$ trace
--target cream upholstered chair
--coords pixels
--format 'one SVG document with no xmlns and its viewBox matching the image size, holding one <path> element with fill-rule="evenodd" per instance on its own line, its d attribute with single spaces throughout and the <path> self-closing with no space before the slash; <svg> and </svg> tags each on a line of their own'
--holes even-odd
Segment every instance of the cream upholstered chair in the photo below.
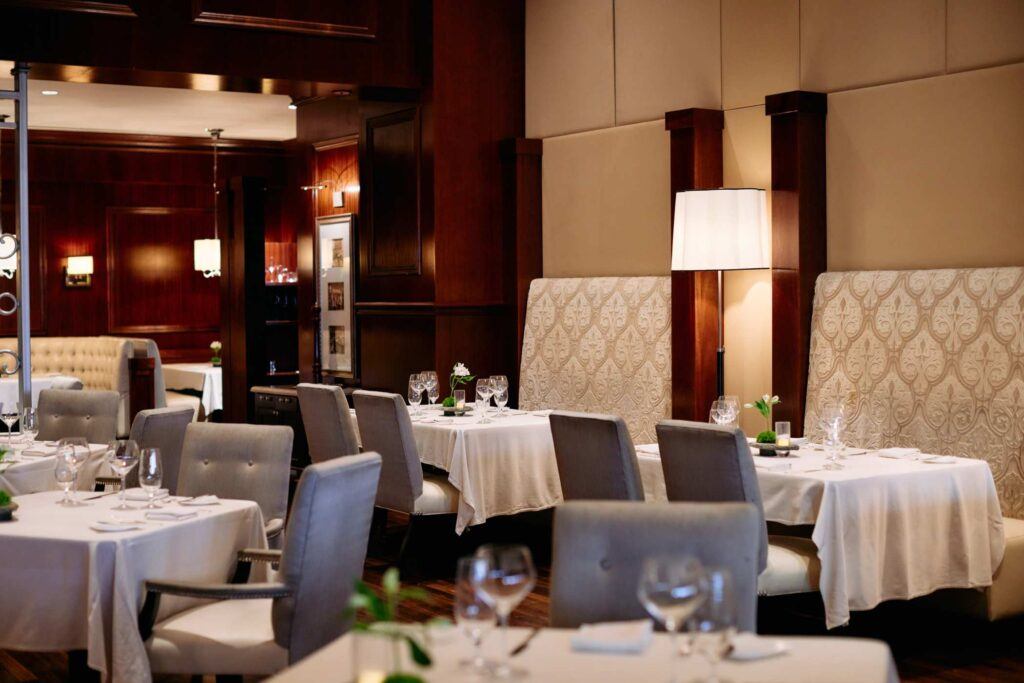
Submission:
<svg viewBox="0 0 1024 683">
<path fill-rule="evenodd" d="M 181 408 L 170 407 L 141 410 L 134 418 L 129 438 L 135 441 L 140 449 L 154 447 L 159 448 L 164 469 L 162 486 L 167 489 L 172 495 L 176 495 L 183 445 L 187 426 L 194 421 L 195 412 L 191 407 Z M 129 473 L 126 483 L 130 486 L 138 486 L 138 468 L 134 467 Z"/>
<path fill-rule="evenodd" d="M 177 495 L 194 496 L 213 494 L 223 498 L 253 500 L 259 504 L 263 514 L 268 537 L 274 539 L 283 530 L 287 506 L 293 432 L 290 427 L 261 425 L 204 423 L 192 423 L 186 427 L 177 484 Z"/>
<path fill-rule="evenodd" d="M 304 426 L 309 446 L 310 457 L 313 462 L 320 462 L 337 457 L 359 453 L 359 443 L 350 409 L 343 390 L 339 386 L 305 383 L 301 383 L 296 386 Z"/>
<path fill-rule="evenodd" d="M 380 457 L 373 452 L 311 465 L 304 470 L 297 488 L 283 551 L 250 550 L 239 553 L 241 561 L 259 560 L 280 563 L 274 583 L 233 583 L 212 585 L 159 581 L 146 581 L 147 598 L 139 621 L 153 673 L 243 675 L 270 675 L 298 661 L 346 632 L 352 623 L 344 616 L 356 580 L 362 576 L 374 499 L 381 467 Z M 170 616 L 155 624 L 161 594 L 214 600 Z"/>
<path fill-rule="evenodd" d="M 110 391 L 74 390 L 48 389 L 40 392 L 37 410 L 39 417 L 39 426 L 38 439 L 51 441 L 67 437 L 84 437 L 91 443 L 106 444 L 115 437 L 119 404 L 118 394 Z"/>
<path fill-rule="evenodd" d="M 564 500 L 644 500 L 644 492 L 635 450 L 625 422 L 616 416 L 563 411 L 553 411 L 549 417 L 560 481 Z"/>
<path fill-rule="evenodd" d="M 753 505 L 742 503 L 649 503 L 612 501 L 600 502 L 574 501 L 560 506 L 555 512 L 550 599 L 550 622 L 552 627 L 571 628 L 581 624 L 649 618 L 637 597 L 637 587 L 645 558 L 658 555 L 694 556 L 706 565 L 728 568 L 733 576 L 739 629 L 756 631 L 757 541 L 763 524 Z"/>
<path fill-rule="evenodd" d="M 761 522 L 757 542 L 758 590 L 761 595 L 772 596 L 817 591 L 820 572 L 816 546 L 809 539 L 786 536 L 768 536 L 762 500 L 752 457 L 743 432 L 737 428 L 688 421 L 666 420 L 658 424 L 657 433 L 667 496 L 670 501 L 703 502 L 745 502 L 753 505 Z"/>
</svg>

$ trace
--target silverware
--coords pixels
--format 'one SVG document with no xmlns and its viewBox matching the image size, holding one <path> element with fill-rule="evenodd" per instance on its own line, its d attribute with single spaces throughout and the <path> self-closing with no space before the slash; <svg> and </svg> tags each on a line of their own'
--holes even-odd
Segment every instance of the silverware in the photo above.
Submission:
<svg viewBox="0 0 1024 683">
<path fill-rule="evenodd" d="M 514 657 L 526 650 L 530 643 L 538 634 L 541 630 L 541 627 L 536 627 L 531 632 L 523 641 L 510 652 L 510 657 Z"/>
<path fill-rule="evenodd" d="M 107 492 L 93 496 L 82 499 L 84 500 L 94 500 L 119 493 L 116 489 L 115 491 Z"/>
</svg>

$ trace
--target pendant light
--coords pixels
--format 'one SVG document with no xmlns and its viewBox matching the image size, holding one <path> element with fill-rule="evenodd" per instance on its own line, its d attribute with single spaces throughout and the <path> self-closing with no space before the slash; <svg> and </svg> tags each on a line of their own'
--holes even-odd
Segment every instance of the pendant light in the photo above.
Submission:
<svg viewBox="0 0 1024 683">
<path fill-rule="evenodd" d="M 18 242 L 17 237 L 13 234 L 5 234 L 3 230 L 2 219 L 2 215 L 0 215 L 0 276 L 10 279 L 14 279 L 17 269 L 18 258 L 17 253 Z M 2 176 L 0 176 L 0 206 L 2 206 Z M 5 122 L 9 115 L 5 114 L 0 114 L 0 123 Z M 0 154 L 2 154 L 2 137 L 0 137 Z M 8 243 L 13 247 L 7 255 Z M 0 156 L 0 169 L 2 169 L 2 156 Z"/>
<path fill-rule="evenodd" d="M 218 148 L 220 136 L 224 129 L 220 128 L 207 129 L 213 140 L 213 186 L 214 208 L 214 239 L 202 239 L 194 240 L 194 269 L 203 273 L 206 278 L 221 276 L 221 256 L 220 241 L 218 235 L 218 197 L 219 193 L 218 184 Z"/>
</svg>

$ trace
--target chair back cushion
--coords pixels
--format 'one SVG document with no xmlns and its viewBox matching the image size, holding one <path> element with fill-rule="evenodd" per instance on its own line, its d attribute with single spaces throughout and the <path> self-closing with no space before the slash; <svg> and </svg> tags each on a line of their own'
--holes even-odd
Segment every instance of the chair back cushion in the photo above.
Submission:
<svg viewBox="0 0 1024 683">
<path fill-rule="evenodd" d="M 625 422 L 616 416 L 560 411 L 555 411 L 549 417 L 560 481 L 564 500 L 645 500 L 635 449 Z"/>
<path fill-rule="evenodd" d="M 359 444 L 348 402 L 341 387 L 321 384 L 301 383 L 296 387 L 311 459 L 314 463 L 345 455 L 359 454 Z"/>
<path fill-rule="evenodd" d="M 345 614 L 355 583 L 362 575 L 381 465 L 380 456 L 373 452 L 309 465 L 304 471 L 298 485 L 288 525 L 279 576 L 293 591 L 291 597 L 275 600 L 272 612 L 275 642 L 288 650 L 291 664 L 344 634 L 352 624 Z"/>
<path fill-rule="evenodd" d="M 653 443 L 657 421 L 671 416 L 671 290 L 669 277 L 596 277 L 537 279 L 532 282 L 528 299 L 520 374 L 519 407 L 527 410 L 549 408 L 620 415 L 637 443 Z"/>
<path fill-rule="evenodd" d="M 135 441 L 140 449 L 155 447 L 160 449 L 163 468 L 163 487 L 168 489 L 172 495 L 177 495 L 179 474 L 182 450 L 187 426 L 192 423 L 195 413 L 193 408 L 175 408 L 142 409 L 134 418 L 129 438 Z M 138 468 L 134 467 L 127 475 L 126 482 L 129 487 L 138 486 Z"/>
<path fill-rule="evenodd" d="M 814 299 L 805 420 L 805 435 L 820 440 L 819 412 L 828 401 L 843 400 L 846 410 L 845 442 L 865 449 L 909 445 L 925 452 L 983 459 L 991 466 L 1004 515 L 1024 518 L 1024 313 L 1024 267 L 999 268 L 845 272 L 823 273 L 817 280 Z"/>
<path fill-rule="evenodd" d="M 259 504 L 265 521 L 284 519 L 286 515 L 293 432 L 288 426 L 204 423 L 190 423 L 186 428 L 178 479 L 178 495 L 191 496 L 214 494 L 223 498 L 251 500 Z"/>
<path fill-rule="evenodd" d="M 550 599 L 550 623 L 552 627 L 573 628 L 585 623 L 641 619 L 649 617 L 639 601 L 637 590 L 644 561 L 651 556 L 693 556 L 706 565 L 728 568 L 733 575 L 739 630 L 756 631 L 757 538 L 764 525 L 752 505 L 740 503 L 684 503 L 584 502 L 564 503 L 555 513 Z"/>
<path fill-rule="evenodd" d="M 754 505 L 762 522 L 757 546 L 758 572 L 766 568 L 768 540 L 762 500 L 752 457 L 743 432 L 737 428 L 679 420 L 667 420 L 657 424 L 657 435 L 668 500 L 682 502 L 745 502 Z"/>
<path fill-rule="evenodd" d="M 105 444 L 112 440 L 116 433 L 119 404 L 119 395 L 114 391 L 48 389 L 40 391 L 37 411 L 39 418 L 38 440 L 56 440 L 67 437 L 84 437 L 92 444 Z"/>
<path fill-rule="evenodd" d="M 389 509 L 410 513 L 414 511 L 414 502 L 423 493 L 423 475 L 408 410 L 402 397 L 397 394 L 359 390 L 353 394 L 359 431 L 364 451 L 373 451 L 379 453 L 382 459 L 381 477 L 376 499 L 377 505 Z"/>
</svg>

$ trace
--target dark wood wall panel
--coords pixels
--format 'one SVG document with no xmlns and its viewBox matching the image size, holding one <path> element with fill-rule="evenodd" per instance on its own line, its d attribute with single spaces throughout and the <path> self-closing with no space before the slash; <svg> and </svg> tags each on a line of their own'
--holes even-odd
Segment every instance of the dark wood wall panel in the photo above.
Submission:
<svg viewBox="0 0 1024 683">
<path fill-rule="evenodd" d="M 213 24 L 327 36 L 354 36 L 374 39 L 377 29 L 377 0 L 365 0 L 327 3 L 317 0 L 193 0 L 195 22 L 202 24 Z"/>
<path fill-rule="evenodd" d="M 367 120 L 364 157 L 367 204 L 363 217 L 367 233 L 364 273 L 368 276 L 420 275 L 422 260 L 419 196 L 420 142 L 418 109 L 412 108 L 392 114 Z"/>
<path fill-rule="evenodd" d="M 357 321 L 361 384 L 367 388 L 395 391 L 404 395 L 407 387 L 409 374 L 431 368 L 434 364 L 435 348 L 435 321 L 431 308 L 397 307 L 390 309 L 356 309 Z"/>
</svg>

